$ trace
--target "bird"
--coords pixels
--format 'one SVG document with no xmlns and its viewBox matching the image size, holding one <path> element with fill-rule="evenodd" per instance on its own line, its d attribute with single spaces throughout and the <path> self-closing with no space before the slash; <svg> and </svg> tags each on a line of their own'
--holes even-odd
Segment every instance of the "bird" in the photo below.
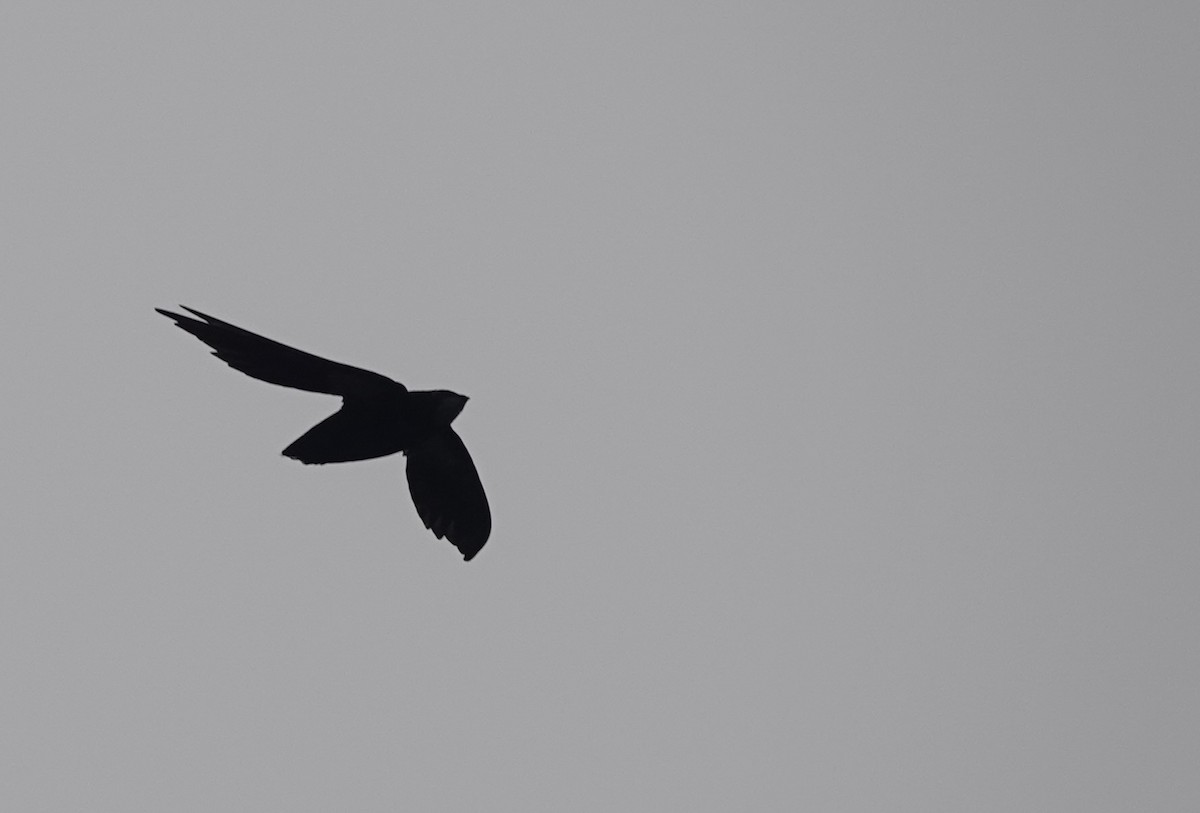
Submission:
<svg viewBox="0 0 1200 813">
<path fill-rule="evenodd" d="M 159 308 L 154 309 L 213 349 L 211 353 L 234 369 L 265 382 L 306 391 L 341 396 L 343 406 L 283 449 L 283 455 L 309 465 L 363 460 L 401 453 L 407 458 L 406 479 L 418 516 L 436 538 L 448 540 L 468 562 L 483 548 L 491 532 L 490 507 L 473 460 L 451 424 L 467 403 L 469 397 L 447 390 L 417 391 L 378 373 L 321 358 L 251 332 L 186 306 L 180 306 L 189 316 Z"/>
</svg>

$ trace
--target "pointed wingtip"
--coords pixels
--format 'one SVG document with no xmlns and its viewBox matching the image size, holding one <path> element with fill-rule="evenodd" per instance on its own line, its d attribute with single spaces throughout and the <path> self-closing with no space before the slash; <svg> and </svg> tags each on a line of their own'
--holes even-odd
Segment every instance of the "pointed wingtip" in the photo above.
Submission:
<svg viewBox="0 0 1200 813">
<path fill-rule="evenodd" d="M 483 548 L 488 540 L 486 535 L 481 542 L 476 537 L 469 540 L 459 539 L 452 539 L 447 535 L 447 541 L 450 541 L 458 550 L 462 554 L 464 561 L 471 561 Z"/>
<path fill-rule="evenodd" d="M 213 321 L 213 317 L 190 307 L 180 304 L 176 306 L 181 310 L 207 321 Z M 155 307 L 154 310 L 159 313 L 170 318 L 177 319 L 186 319 L 191 318 L 179 313 L 163 308 Z"/>
<path fill-rule="evenodd" d="M 173 311 L 163 308 L 153 308 L 158 313 L 173 320 L 177 325 L 181 325 L 186 322 L 189 323 L 195 323 L 198 321 L 192 317 Z M 189 313 L 202 317 L 207 320 L 211 318 L 182 305 L 177 305 L 180 309 Z"/>
<path fill-rule="evenodd" d="M 197 317 L 210 322 L 214 321 L 213 317 L 199 311 L 186 306 L 180 305 L 179 307 Z"/>
</svg>

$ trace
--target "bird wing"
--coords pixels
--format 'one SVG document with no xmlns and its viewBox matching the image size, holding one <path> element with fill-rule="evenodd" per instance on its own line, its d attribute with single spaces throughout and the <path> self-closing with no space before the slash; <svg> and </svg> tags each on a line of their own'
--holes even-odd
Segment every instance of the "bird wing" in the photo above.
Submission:
<svg viewBox="0 0 1200 813">
<path fill-rule="evenodd" d="M 377 373 L 324 359 L 271 340 L 195 310 L 181 306 L 199 319 L 157 308 L 157 312 L 173 320 L 177 326 L 195 336 L 213 349 L 213 354 L 233 368 L 262 381 L 307 391 L 338 395 L 348 398 L 373 396 L 383 392 L 395 392 L 396 386 L 403 390 L 403 385 Z"/>
<path fill-rule="evenodd" d="M 418 513 L 425 525 L 439 538 L 447 538 L 468 561 L 477 554 L 487 541 L 491 528 L 491 517 L 488 502 L 473 462 L 463 442 L 451 428 L 447 427 L 406 452 L 408 459 L 406 473 L 411 495 Z"/>
</svg>

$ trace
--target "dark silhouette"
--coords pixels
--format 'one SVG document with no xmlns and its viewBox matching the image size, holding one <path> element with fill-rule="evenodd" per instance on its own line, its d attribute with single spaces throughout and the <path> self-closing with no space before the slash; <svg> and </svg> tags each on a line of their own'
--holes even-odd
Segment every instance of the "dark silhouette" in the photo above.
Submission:
<svg viewBox="0 0 1200 813">
<path fill-rule="evenodd" d="M 308 464 L 363 460 L 401 452 L 407 456 L 407 480 L 418 515 L 436 537 L 448 539 L 468 561 L 475 556 L 487 541 L 491 527 L 490 508 L 472 459 L 451 424 L 469 398 L 447 390 L 409 391 L 403 385 L 374 372 L 323 359 L 255 334 L 192 309 L 182 307 L 198 319 L 161 309 L 155 310 L 214 349 L 212 353 L 238 371 L 267 382 L 308 391 L 342 396 L 343 407 L 308 431 L 284 450 L 282 454 Z"/>
</svg>

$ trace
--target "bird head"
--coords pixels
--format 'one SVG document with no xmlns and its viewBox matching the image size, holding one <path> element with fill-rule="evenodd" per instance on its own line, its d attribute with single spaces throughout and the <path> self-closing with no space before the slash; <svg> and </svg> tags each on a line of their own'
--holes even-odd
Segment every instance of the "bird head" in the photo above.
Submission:
<svg viewBox="0 0 1200 813">
<path fill-rule="evenodd" d="M 460 413 L 469 399 L 465 396 L 448 390 L 436 390 L 432 392 L 437 398 L 434 409 L 435 419 L 439 422 L 449 425 Z"/>
</svg>

